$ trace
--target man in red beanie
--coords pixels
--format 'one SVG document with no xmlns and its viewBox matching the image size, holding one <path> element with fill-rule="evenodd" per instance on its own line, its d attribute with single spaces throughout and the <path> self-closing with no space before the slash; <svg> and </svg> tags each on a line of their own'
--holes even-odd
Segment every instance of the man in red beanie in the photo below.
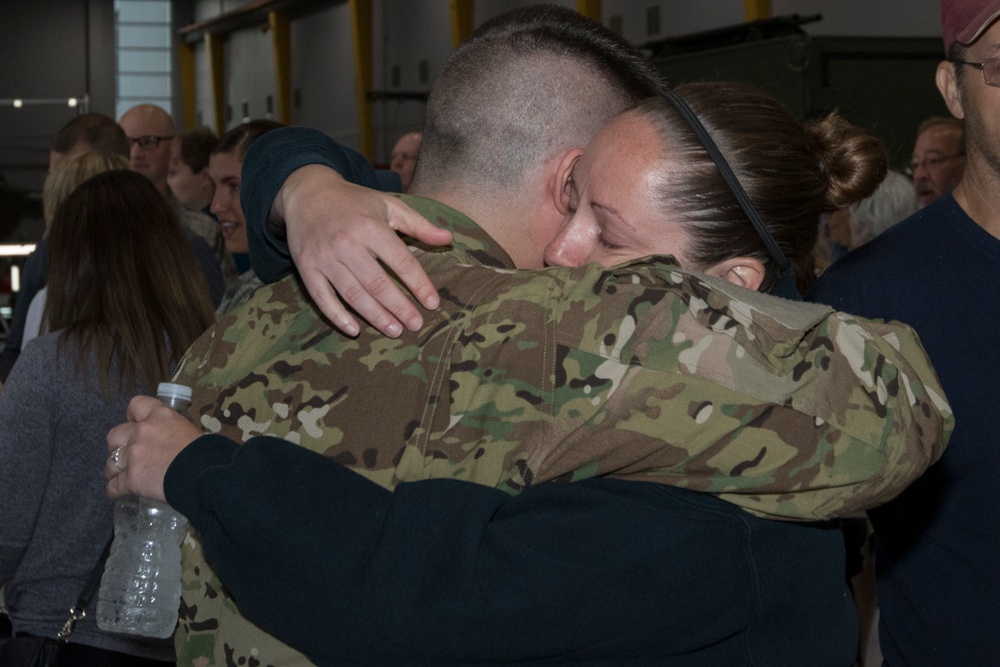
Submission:
<svg viewBox="0 0 1000 667">
<path fill-rule="evenodd" d="M 996 389 L 1000 368 L 1000 308 L 1000 135 L 1000 0 L 942 0 L 942 21 L 946 60 L 939 64 L 935 81 L 952 115 L 965 121 L 967 157 L 965 173 L 951 194 L 946 194 L 878 238 L 844 257 L 825 273 L 811 291 L 810 298 L 859 315 L 901 320 L 915 327 L 933 362 L 956 415 L 956 430 L 942 459 L 894 501 L 869 513 L 876 532 L 876 565 L 881 613 L 880 641 L 887 665 L 997 665 L 996 638 L 1000 592 L 1000 432 L 993 422 L 1000 410 L 1000 392 Z"/>
</svg>

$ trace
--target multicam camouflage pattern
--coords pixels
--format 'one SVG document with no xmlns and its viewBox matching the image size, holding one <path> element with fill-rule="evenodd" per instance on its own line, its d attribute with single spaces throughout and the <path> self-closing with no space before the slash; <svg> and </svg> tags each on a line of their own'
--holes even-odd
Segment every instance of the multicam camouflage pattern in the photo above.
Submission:
<svg viewBox="0 0 1000 667">
<path fill-rule="evenodd" d="M 841 516 L 879 504 L 898 493 L 940 455 L 953 422 L 941 388 L 913 332 L 906 327 L 860 320 L 820 306 L 777 300 L 678 269 L 665 258 L 649 258 L 611 269 L 596 267 L 520 272 L 483 266 L 483 258 L 510 262 L 472 222 L 440 204 L 408 197 L 412 207 L 456 231 L 456 250 L 420 254 L 420 260 L 441 291 L 442 307 L 426 316 L 425 328 L 393 340 L 368 330 L 355 340 L 341 336 L 319 315 L 294 277 L 260 289 L 244 307 L 222 320 L 191 348 L 176 380 L 196 387 L 191 412 L 203 428 L 242 441 L 259 434 L 276 435 L 329 456 L 384 486 L 433 477 L 453 477 L 516 492 L 544 480 L 572 481 L 602 474 L 658 482 L 714 493 L 759 515 L 804 520 Z M 206 656 L 221 664 L 294 664 L 304 658 L 243 619 L 206 562 L 194 537 L 184 543 L 185 590 L 177 642 L 180 662 Z"/>
<path fill-rule="evenodd" d="M 221 318 L 247 302 L 263 284 L 251 268 L 239 275 L 238 279 L 229 284 L 216 311 L 216 315 Z"/>
</svg>

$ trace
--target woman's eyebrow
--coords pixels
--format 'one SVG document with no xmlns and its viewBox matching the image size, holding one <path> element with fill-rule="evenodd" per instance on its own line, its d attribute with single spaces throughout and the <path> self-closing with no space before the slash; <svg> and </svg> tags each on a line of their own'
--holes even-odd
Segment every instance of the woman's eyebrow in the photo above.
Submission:
<svg viewBox="0 0 1000 667">
<path fill-rule="evenodd" d="M 635 227 L 617 208 L 592 199 L 590 202 L 591 207 L 599 208 L 615 217 L 631 231 L 635 231 Z"/>
</svg>

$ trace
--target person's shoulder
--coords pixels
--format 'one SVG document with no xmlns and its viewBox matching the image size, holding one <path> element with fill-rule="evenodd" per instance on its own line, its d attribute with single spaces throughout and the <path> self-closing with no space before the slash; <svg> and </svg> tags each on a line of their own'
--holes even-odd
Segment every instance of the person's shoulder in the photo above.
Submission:
<svg viewBox="0 0 1000 667">
<path fill-rule="evenodd" d="M 7 380 L 7 384 L 28 382 L 30 385 L 50 391 L 55 391 L 62 384 L 51 381 L 57 378 L 67 378 L 75 372 L 75 367 L 78 357 L 78 347 L 74 339 L 63 336 L 61 332 L 54 332 L 41 335 L 26 343 L 16 361 Z"/>
<path fill-rule="evenodd" d="M 961 212 L 949 195 L 950 202 L 939 200 L 918 211 L 870 241 L 852 250 L 836 261 L 821 274 L 805 295 L 808 300 L 830 304 L 838 308 L 844 307 L 838 302 L 850 294 L 857 294 L 868 299 L 874 294 L 884 291 L 893 293 L 901 287 L 905 287 L 923 267 L 928 258 L 940 252 L 942 248 L 942 233 L 947 234 L 948 220 Z"/>
<path fill-rule="evenodd" d="M 18 364 L 27 359 L 37 360 L 42 359 L 55 358 L 57 352 L 65 348 L 76 354 L 77 346 L 74 340 L 63 336 L 61 331 L 40 334 L 26 343 L 19 358 Z"/>
<path fill-rule="evenodd" d="M 218 224 L 210 217 L 204 213 L 192 210 L 174 200 L 174 208 L 183 226 L 188 230 L 205 240 L 208 245 L 212 246 L 217 238 L 222 234 Z"/>
<path fill-rule="evenodd" d="M 329 325 L 313 302 L 300 278 L 295 273 L 273 283 L 263 284 L 251 270 L 243 275 L 232 297 L 239 296 L 240 302 L 231 306 L 189 349 L 187 356 L 204 354 L 221 346 L 232 354 L 255 354 L 255 345 L 268 345 L 296 333 L 302 333 L 305 328 L 315 328 Z"/>
<path fill-rule="evenodd" d="M 591 264 L 582 267 L 510 272 L 492 294 L 495 301 L 523 309 L 540 308 L 561 343 L 583 351 L 650 368 L 675 368 L 678 349 L 709 349 L 726 354 L 737 345 L 775 372 L 787 372 L 786 365 L 797 363 L 792 351 L 800 347 L 806 331 L 812 334 L 840 324 L 833 321 L 834 310 L 818 304 L 782 299 L 750 290 L 698 272 L 683 270 L 669 257 L 651 256 L 612 267 Z"/>
</svg>

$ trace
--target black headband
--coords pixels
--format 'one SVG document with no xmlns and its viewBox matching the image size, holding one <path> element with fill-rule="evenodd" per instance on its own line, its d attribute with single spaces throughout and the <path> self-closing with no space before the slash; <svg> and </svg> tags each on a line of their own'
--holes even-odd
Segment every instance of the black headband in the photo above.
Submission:
<svg viewBox="0 0 1000 667">
<path fill-rule="evenodd" d="M 794 290 L 795 281 L 794 270 L 760 216 L 728 163 L 702 123 L 683 99 L 672 90 L 665 90 L 662 96 L 671 103 L 694 132 L 714 163 L 745 214 L 752 224 L 757 234 L 776 263 L 780 272 L 779 283 L 771 293 L 793 299 L 798 295 Z M 791 279 L 790 287 L 794 294 L 788 292 L 788 278 Z"/>
</svg>

